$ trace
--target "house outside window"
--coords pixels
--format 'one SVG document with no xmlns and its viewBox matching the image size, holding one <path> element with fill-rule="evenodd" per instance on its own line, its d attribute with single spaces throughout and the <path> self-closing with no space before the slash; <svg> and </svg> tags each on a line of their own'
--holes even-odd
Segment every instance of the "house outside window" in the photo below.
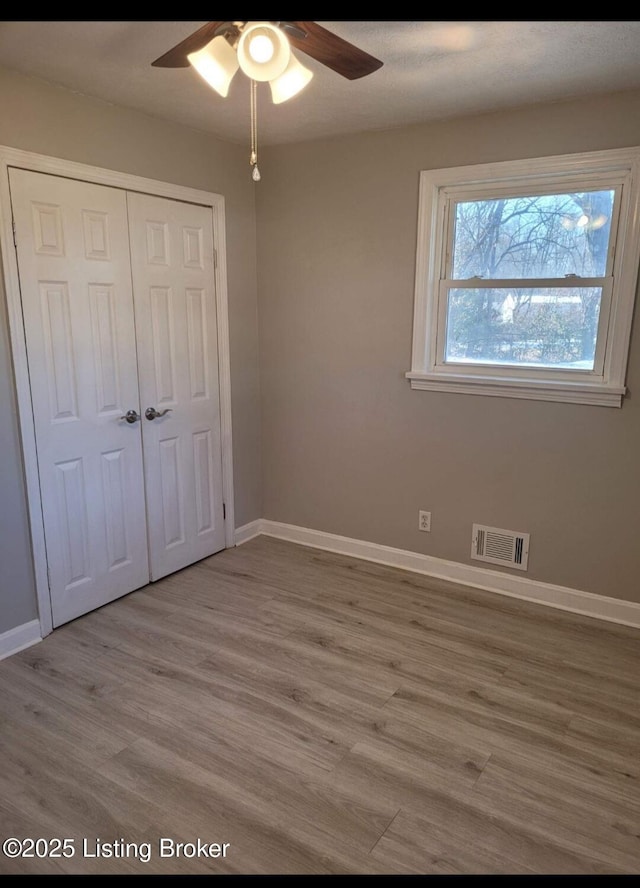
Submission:
<svg viewBox="0 0 640 888">
<path fill-rule="evenodd" d="M 640 149 L 634 148 L 421 172 L 412 366 L 407 375 L 413 388 L 616 406 L 622 402 L 640 255 Z"/>
</svg>

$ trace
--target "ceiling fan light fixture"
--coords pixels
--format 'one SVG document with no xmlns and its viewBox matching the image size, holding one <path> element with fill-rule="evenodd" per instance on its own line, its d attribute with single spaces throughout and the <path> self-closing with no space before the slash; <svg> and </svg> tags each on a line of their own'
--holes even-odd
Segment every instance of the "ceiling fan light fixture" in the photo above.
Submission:
<svg viewBox="0 0 640 888">
<path fill-rule="evenodd" d="M 309 83 L 313 76 L 313 72 L 300 63 L 298 59 L 291 53 L 289 64 L 283 73 L 277 78 L 270 82 L 273 104 L 279 104 L 295 96 Z"/>
<path fill-rule="evenodd" d="M 291 56 L 291 50 L 289 42 L 282 30 L 268 22 L 250 22 L 243 30 L 237 46 L 237 57 L 240 67 L 248 77 L 254 80 L 264 82 L 274 80 L 283 74 L 289 64 Z"/>
<path fill-rule="evenodd" d="M 253 180 L 259 182 L 257 112 L 257 84 L 259 82 L 270 82 L 273 104 L 279 104 L 297 95 L 312 79 L 314 73 L 302 65 L 293 55 L 288 34 L 297 49 L 351 81 L 372 73 L 382 66 L 382 62 L 315 22 L 221 21 L 207 23 L 152 63 L 156 67 L 184 67 L 191 64 L 212 88 L 224 98 L 228 93 L 231 81 L 239 66 L 250 81 L 250 117 L 251 139 L 250 162 Z M 202 47 L 202 41 L 208 40 L 212 35 L 216 35 L 203 48 L 190 52 L 193 47 Z"/>
<path fill-rule="evenodd" d="M 204 47 L 196 52 L 191 53 L 187 57 L 190 63 L 209 85 L 223 97 L 227 97 L 230 84 L 239 66 L 238 56 L 224 36 L 217 36 Z"/>
</svg>

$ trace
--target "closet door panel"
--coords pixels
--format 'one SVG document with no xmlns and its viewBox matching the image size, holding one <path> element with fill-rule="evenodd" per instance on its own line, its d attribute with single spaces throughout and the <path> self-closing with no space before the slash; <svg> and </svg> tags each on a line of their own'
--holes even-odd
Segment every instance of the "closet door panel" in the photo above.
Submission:
<svg viewBox="0 0 640 888">
<path fill-rule="evenodd" d="M 225 548 L 223 512 L 219 391 L 212 215 L 210 208 L 129 192 L 128 203 L 141 401 L 143 414 L 150 409 L 162 415 L 142 420 L 151 575 L 154 580 Z"/>
<path fill-rule="evenodd" d="M 10 180 L 28 358 L 54 627 L 148 583 L 149 577 L 141 432 L 140 421 L 129 423 L 120 419 L 129 410 L 140 412 L 126 196 L 121 190 L 24 170 L 11 169 Z"/>
</svg>

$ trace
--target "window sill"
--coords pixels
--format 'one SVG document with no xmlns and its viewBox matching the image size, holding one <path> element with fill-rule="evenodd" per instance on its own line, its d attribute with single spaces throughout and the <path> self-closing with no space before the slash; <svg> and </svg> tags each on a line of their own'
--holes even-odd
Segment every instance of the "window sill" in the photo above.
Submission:
<svg viewBox="0 0 640 888">
<path fill-rule="evenodd" d="M 410 381 L 411 389 L 526 399 L 571 403 L 612 407 L 621 407 L 626 386 L 580 383 L 561 381 L 535 381 L 503 377 L 481 376 L 473 377 L 455 374 L 423 373 L 409 371 L 405 375 Z"/>
</svg>

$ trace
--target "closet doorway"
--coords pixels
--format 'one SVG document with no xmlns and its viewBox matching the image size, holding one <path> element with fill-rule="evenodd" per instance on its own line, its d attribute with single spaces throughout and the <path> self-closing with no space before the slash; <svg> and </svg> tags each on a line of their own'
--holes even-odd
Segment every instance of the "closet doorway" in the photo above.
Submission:
<svg viewBox="0 0 640 888">
<path fill-rule="evenodd" d="M 40 506 L 51 623 L 53 628 L 234 543 L 225 519 L 230 485 L 230 411 L 228 401 L 228 342 L 225 311 L 221 330 L 221 294 L 217 294 L 215 213 L 212 205 L 8 165 L 8 175 L 37 479 L 26 458 L 31 518 Z M 22 428 L 25 399 L 19 397 Z M 32 503 L 35 482 L 40 503 Z"/>
</svg>

